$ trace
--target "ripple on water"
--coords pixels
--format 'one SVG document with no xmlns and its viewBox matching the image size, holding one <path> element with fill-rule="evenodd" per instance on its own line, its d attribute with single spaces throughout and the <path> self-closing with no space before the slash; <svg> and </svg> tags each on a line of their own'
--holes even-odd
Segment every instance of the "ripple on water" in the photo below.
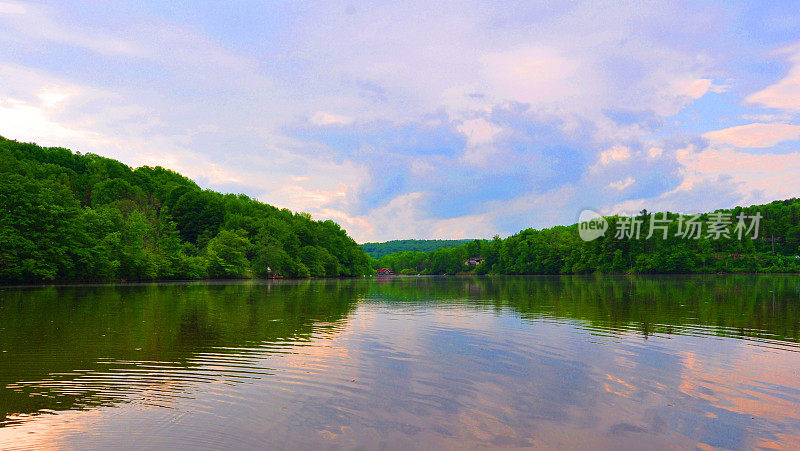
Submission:
<svg viewBox="0 0 800 451">
<path fill-rule="evenodd" d="M 191 350 L 174 359 L 136 358 L 161 354 L 125 352 L 84 362 L 70 370 L 59 369 L 37 377 L 16 377 L 3 390 L 33 399 L 47 398 L 64 404 L 42 402 L 36 414 L 11 413 L 0 428 L 0 446 L 116 446 L 203 448 L 237 448 L 353 446 L 368 443 L 412 447 L 424 443 L 446 447 L 469 446 L 548 447 L 557 446 L 710 445 L 737 448 L 800 436 L 800 394 L 798 344 L 773 331 L 703 324 L 695 314 L 678 321 L 634 321 L 631 316 L 565 314 L 563 304 L 549 300 L 533 313 L 477 295 L 471 299 L 432 295 L 420 300 L 396 302 L 384 296 L 367 297 L 336 320 L 312 318 L 302 300 L 288 305 L 237 303 L 234 296 L 212 309 L 196 308 L 181 316 L 183 346 Z M 226 309 L 237 311 L 228 323 L 243 325 L 236 340 L 225 340 L 212 319 Z M 275 310 L 290 317 L 302 333 L 283 330 L 290 321 L 274 321 Z M 62 357 L 54 350 L 43 351 L 34 358 L 57 361 Z M 246 332 L 263 327 L 269 338 Z M 259 307 L 266 320 L 247 315 Z M 316 311 L 335 308 L 324 300 Z"/>
</svg>

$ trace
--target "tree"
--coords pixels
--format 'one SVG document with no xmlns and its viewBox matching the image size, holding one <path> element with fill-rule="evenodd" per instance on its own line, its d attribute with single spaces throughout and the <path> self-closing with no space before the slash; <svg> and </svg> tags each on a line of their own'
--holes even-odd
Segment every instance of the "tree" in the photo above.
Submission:
<svg viewBox="0 0 800 451">
<path fill-rule="evenodd" d="M 31 180 L 16 174 L 6 174 L 0 178 L 0 252 L 0 280 L 37 281 L 55 280 L 64 275 L 72 268 L 76 249 L 79 242 L 81 212 L 78 203 L 66 187 L 48 180 L 40 181 Z"/>
<path fill-rule="evenodd" d="M 206 252 L 206 256 L 208 263 L 208 276 L 218 278 L 238 278 L 245 277 L 249 271 L 249 262 L 246 255 L 250 246 L 250 242 L 244 231 L 238 231 L 222 230 L 214 238 L 209 241 Z"/>
</svg>

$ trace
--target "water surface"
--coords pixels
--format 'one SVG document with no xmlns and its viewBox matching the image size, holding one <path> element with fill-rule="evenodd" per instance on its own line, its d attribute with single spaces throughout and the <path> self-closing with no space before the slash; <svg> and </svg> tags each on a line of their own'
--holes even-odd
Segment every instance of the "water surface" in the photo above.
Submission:
<svg viewBox="0 0 800 451">
<path fill-rule="evenodd" d="M 0 288 L 0 448 L 60 447 L 257 448 L 382 448 L 540 447 L 639 448 L 644 447 L 800 448 L 800 280 L 795 276 L 739 276 L 677 277 L 564 277 L 398 278 L 385 281 L 367 280 L 150 284 L 142 285 Z"/>
</svg>

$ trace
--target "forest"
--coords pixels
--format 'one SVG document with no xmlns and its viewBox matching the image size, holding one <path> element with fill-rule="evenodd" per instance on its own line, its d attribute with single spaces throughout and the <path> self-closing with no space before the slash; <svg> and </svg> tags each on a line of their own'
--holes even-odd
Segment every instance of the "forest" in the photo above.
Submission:
<svg viewBox="0 0 800 451">
<path fill-rule="evenodd" d="M 762 205 L 721 210 L 697 215 L 697 223 L 708 226 L 722 216 L 731 222 L 713 233 L 702 227 L 699 234 L 686 235 L 688 221 L 684 222 L 678 214 L 668 212 L 652 213 L 643 210 L 636 217 L 607 216 L 608 230 L 604 236 L 591 241 L 582 241 L 576 224 L 539 230 L 527 229 L 504 239 L 495 236 L 492 240 L 474 240 L 456 247 L 442 248 L 429 252 L 407 251 L 386 255 L 373 262 L 374 266 L 388 268 L 399 274 L 573 274 L 596 273 L 673 273 L 800 272 L 800 199 L 790 199 Z M 739 236 L 736 219 L 741 214 L 749 217 L 759 215 L 758 234 L 754 240 L 755 230 Z M 638 238 L 622 225 L 633 221 L 639 224 Z M 617 233 L 621 228 L 627 233 L 618 238 Z M 467 264 L 468 259 L 478 259 L 471 262 L 479 264 Z"/>
<path fill-rule="evenodd" d="M 454 247 L 468 242 L 473 240 L 468 239 L 456 240 L 427 240 L 408 239 L 404 240 L 394 240 L 383 242 L 365 243 L 361 245 L 362 249 L 372 257 L 377 259 L 385 255 L 399 252 L 410 251 L 417 251 L 428 252 L 445 247 Z"/>
<path fill-rule="evenodd" d="M 671 212 L 653 213 L 642 210 L 637 217 L 606 216 L 609 231 L 598 239 L 582 241 L 576 224 L 538 230 L 527 229 L 503 239 L 497 236 L 490 240 L 401 240 L 385 243 L 367 243 L 362 247 L 379 258 L 371 257 L 333 221 L 315 221 L 307 213 L 296 213 L 261 203 L 242 194 L 223 194 L 203 189 L 184 176 L 159 166 L 132 169 L 121 162 L 92 154 L 81 155 L 62 148 L 47 148 L 0 138 L 0 283 L 18 283 L 63 281 L 130 281 L 213 278 L 320 277 L 345 277 L 372 274 L 375 268 L 389 268 L 400 274 L 546 274 L 635 273 L 800 272 L 800 200 L 794 199 L 705 213 L 696 217 L 704 224 L 723 214 L 730 219 L 714 236 L 704 231 L 692 237 L 681 236 L 684 217 Z M 737 236 L 735 217 L 759 215 L 758 236 Z M 632 221 L 638 222 L 641 234 L 620 237 L 616 231 Z"/>
<path fill-rule="evenodd" d="M 333 221 L 315 221 L 309 215 L 276 208 L 240 194 L 224 194 L 202 189 L 194 182 L 166 168 L 145 166 L 133 169 L 118 161 L 91 154 L 82 155 L 63 148 L 45 148 L 0 137 L 0 283 L 63 281 L 134 281 L 168 279 L 277 277 L 330 277 L 367 275 L 372 272 L 368 255 Z"/>
</svg>

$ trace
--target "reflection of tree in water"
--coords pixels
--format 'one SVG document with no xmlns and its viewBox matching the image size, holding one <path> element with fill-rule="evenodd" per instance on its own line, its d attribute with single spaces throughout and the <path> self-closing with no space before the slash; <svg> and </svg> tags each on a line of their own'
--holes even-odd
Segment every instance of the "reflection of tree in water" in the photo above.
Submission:
<svg viewBox="0 0 800 451">
<path fill-rule="evenodd" d="M 214 342 L 217 337 L 216 333 L 213 327 L 210 323 L 207 317 L 201 318 L 201 314 L 195 306 L 183 314 L 180 324 L 179 344 L 183 347 L 197 347 L 210 342 Z"/>
<path fill-rule="evenodd" d="M 637 331 L 646 337 L 654 333 L 684 333 L 688 331 L 749 338 L 765 338 L 800 342 L 800 281 L 793 275 L 738 275 L 712 276 L 544 276 L 445 277 L 396 278 L 389 283 L 373 287 L 374 298 L 396 302 L 431 302 L 435 301 L 462 302 L 475 308 L 510 308 L 531 319 L 547 316 L 583 320 L 591 327 L 612 331 Z"/>
<path fill-rule="evenodd" d="M 158 392 L 158 384 L 180 391 L 181 378 L 198 368 L 209 355 L 230 355 L 247 366 L 248 349 L 263 356 L 273 344 L 310 340 L 312 333 L 344 321 L 359 302 L 418 304 L 432 309 L 444 303 L 464 308 L 487 310 L 510 310 L 527 319 L 556 318 L 581 321 L 577 326 L 615 333 L 715 335 L 797 342 L 799 338 L 800 310 L 798 283 L 793 276 L 733 276 L 651 277 L 605 276 L 471 277 L 426 277 L 394 278 L 380 284 L 370 280 L 336 280 L 264 283 L 212 283 L 13 289 L 0 290 L 0 349 L 0 405 L 0 416 L 36 412 L 42 409 L 61 410 L 126 402 L 138 391 Z M 141 378 L 119 381 L 105 375 L 134 375 L 144 367 L 150 368 Z"/>
<path fill-rule="evenodd" d="M 127 389 L 151 389 L 158 381 L 159 364 L 165 369 L 194 367 L 193 358 L 202 352 L 235 353 L 225 348 L 258 347 L 271 342 L 307 341 L 317 325 L 341 322 L 351 313 L 357 299 L 362 298 L 368 286 L 349 280 L 327 280 L 298 282 L 205 284 L 201 283 L 182 284 L 6 289 L 0 292 L 0 346 L 4 352 L 0 353 L 0 413 L 4 419 L 13 414 L 34 413 L 44 409 L 56 410 L 77 409 L 125 401 Z M 140 362 L 154 362 L 154 371 L 124 386 L 110 386 L 120 380 L 96 376 L 134 369 Z"/>
</svg>

